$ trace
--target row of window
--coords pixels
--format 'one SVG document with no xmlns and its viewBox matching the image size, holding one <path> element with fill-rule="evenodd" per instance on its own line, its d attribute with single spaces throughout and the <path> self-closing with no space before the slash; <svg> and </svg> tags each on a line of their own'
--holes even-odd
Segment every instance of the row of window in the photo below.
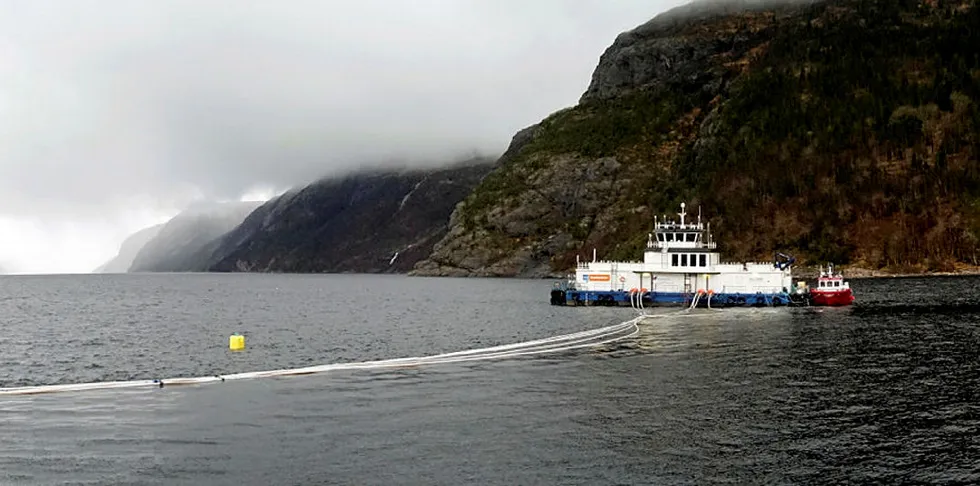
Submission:
<svg viewBox="0 0 980 486">
<path fill-rule="evenodd" d="M 671 262 L 671 266 L 680 266 L 685 267 L 689 266 L 696 267 L 707 267 L 707 254 L 672 254 Z"/>
<path fill-rule="evenodd" d="M 696 242 L 698 238 L 698 233 L 691 232 L 693 233 L 658 233 L 657 236 L 658 241 L 663 242 Z"/>
</svg>

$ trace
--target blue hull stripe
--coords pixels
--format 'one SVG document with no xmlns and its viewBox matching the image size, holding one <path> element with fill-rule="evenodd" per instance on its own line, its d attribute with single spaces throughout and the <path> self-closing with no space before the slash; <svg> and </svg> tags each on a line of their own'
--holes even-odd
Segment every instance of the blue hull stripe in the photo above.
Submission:
<svg viewBox="0 0 980 486">
<path fill-rule="evenodd" d="M 788 293 L 717 293 L 710 295 L 711 307 L 754 306 L 782 306 L 791 305 L 791 299 Z M 630 293 L 625 291 L 589 291 L 567 290 L 566 295 L 566 303 L 570 305 L 616 305 L 629 306 L 631 301 Z M 692 293 L 670 292 L 647 292 L 643 294 L 643 306 L 649 306 L 690 305 L 696 294 Z M 698 307 L 707 307 L 709 295 L 702 295 Z"/>
</svg>

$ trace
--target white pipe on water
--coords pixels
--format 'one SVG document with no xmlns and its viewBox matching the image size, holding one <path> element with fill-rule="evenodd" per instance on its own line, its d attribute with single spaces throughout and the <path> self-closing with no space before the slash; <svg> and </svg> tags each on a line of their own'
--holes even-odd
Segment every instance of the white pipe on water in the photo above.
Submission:
<svg viewBox="0 0 980 486">
<path fill-rule="evenodd" d="M 195 385 L 236 380 L 283 376 L 294 376 L 346 370 L 371 370 L 507 358 L 564 351 L 608 344 L 633 337 L 639 333 L 639 324 L 643 319 L 654 316 L 642 315 L 628 321 L 602 328 L 518 343 L 428 356 L 348 363 L 337 363 L 307 367 L 198 377 L 181 377 L 158 380 L 138 380 L 0 388 L 0 395 L 24 395 L 132 388 L 153 388 L 178 385 Z"/>
</svg>

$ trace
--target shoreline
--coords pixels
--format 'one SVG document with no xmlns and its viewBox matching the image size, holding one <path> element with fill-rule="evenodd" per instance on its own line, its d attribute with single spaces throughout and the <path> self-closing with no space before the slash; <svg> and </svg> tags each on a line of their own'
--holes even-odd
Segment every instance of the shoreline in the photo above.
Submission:
<svg viewBox="0 0 980 486">
<path fill-rule="evenodd" d="M 954 271 L 941 272 L 937 271 L 903 272 L 892 272 L 881 270 L 873 270 L 861 267 L 836 266 L 835 270 L 843 274 L 845 279 L 883 279 L 916 278 L 961 277 L 980 277 L 980 267 L 962 267 Z M 794 281 L 801 280 L 817 280 L 820 271 L 818 266 L 806 266 L 802 267 L 794 267 L 792 274 Z M 529 276 L 497 277 L 500 278 L 521 278 L 564 279 L 567 275 L 550 274 L 541 277 Z M 568 273 L 574 273 L 573 269 Z"/>
<path fill-rule="evenodd" d="M 132 272 L 110 273 L 89 273 L 85 272 L 71 273 L 16 273 L 0 274 L 0 277 L 34 277 L 41 276 L 48 277 L 97 275 L 101 276 L 118 275 L 163 275 L 167 274 L 192 275 L 262 274 L 291 275 L 398 275 L 410 277 L 448 278 L 543 279 L 561 280 L 574 273 L 574 269 L 566 273 L 560 274 L 552 272 L 543 274 L 507 275 L 442 275 L 414 274 L 410 272 L 399 273 L 359 272 Z M 849 267 L 841 265 L 835 268 L 847 279 L 869 279 L 949 277 L 980 277 L 980 267 L 962 267 L 953 271 L 892 272 L 881 270 L 872 270 L 861 267 Z M 813 266 L 794 267 L 793 279 L 808 279 L 815 280 L 819 275 L 819 267 Z"/>
<path fill-rule="evenodd" d="M 842 273 L 846 279 L 878 279 L 901 278 L 920 278 L 943 277 L 959 277 L 980 276 L 980 267 L 963 268 L 952 271 L 893 272 L 880 270 L 875 270 L 859 267 L 852 267 L 840 266 L 835 269 Z M 794 273 L 794 279 L 798 277 L 810 279 L 816 279 L 819 274 L 819 267 L 805 267 Z"/>
</svg>

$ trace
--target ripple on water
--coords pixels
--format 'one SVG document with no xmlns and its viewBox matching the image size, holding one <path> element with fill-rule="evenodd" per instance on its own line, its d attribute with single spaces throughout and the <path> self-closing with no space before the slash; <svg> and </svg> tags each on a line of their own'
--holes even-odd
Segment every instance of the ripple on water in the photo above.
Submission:
<svg viewBox="0 0 980 486">
<path fill-rule="evenodd" d="M 432 484 L 903 483 L 980 483 L 980 432 L 978 304 L 953 291 L 977 280 L 935 279 L 925 285 L 916 280 L 853 281 L 860 304 L 846 309 L 743 310 L 673 314 L 647 321 L 632 340 L 538 357 L 214 384 L 205 386 L 0 399 L 0 483 L 299 484 L 328 480 L 342 484 Z M 611 325 L 632 317 L 628 309 L 551 307 L 544 298 L 550 282 L 345 276 L 134 276 L 0 279 L 0 295 L 17 296 L 0 302 L 0 383 L 34 384 L 231 372 L 430 354 L 511 343 Z M 228 333 L 247 332 L 246 353 L 226 351 Z M 38 320 L 40 305 L 53 318 Z"/>
</svg>

